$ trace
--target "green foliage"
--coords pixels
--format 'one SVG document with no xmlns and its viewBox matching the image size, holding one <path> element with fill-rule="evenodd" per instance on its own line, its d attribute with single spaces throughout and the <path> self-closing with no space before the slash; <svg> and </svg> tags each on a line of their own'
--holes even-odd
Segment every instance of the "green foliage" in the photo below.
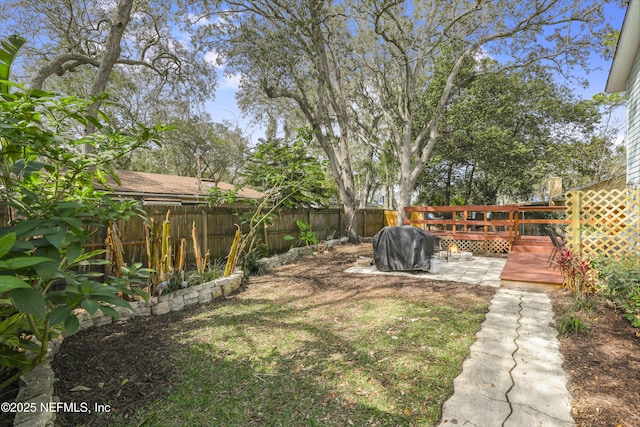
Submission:
<svg viewBox="0 0 640 427">
<path fill-rule="evenodd" d="M 187 280 L 188 286 L 196 286 L 200 284 L 212 281 L 219 278 L 223 276 L 225 263 L 224 264 L 224 260 L 216 260 L 215 262 L 211 262 L 207 264 L 207 268 L 201 273 L 195 271 L 189 275 Z"/>
<path fill-rule="evenodd" d="M 575 311 L 587 311 L 592 312 L 596 310 L 597 304 L 595 299 L 595 295 L 575 295 L 573 303 L 573 307 Z"/>
<path fill-rule="evenodd" d="M 318 242 L 317 234 L 311 230 L 311 226 L 308 224 L 300 220 L 296 220 L 297 227 L 299 228 L 300 232 L 299 240 L 307 246 L 317 244 Z"/>
<path fill-rule="evenodd" d="M 198 177 L 221 181 L 233 182 L 237 177 L 237 170 L 244 164 L 247 147 L 247 141 L 239 129 L 233 129 L 226 125 L 210 122 L 211 118 L 205 115 L 184 118 L 184 113 L 184 109 L 175 113 L 183 116 L 170 117 L 175 129 L 167 133 L 166 138 L 162 146 L 149 150 L 134 152 L 127 167 L 133 170 L 148 172 Z"/>
<path fill-rule="evenodd" d="M 250 252 L 244 254 L 242 261 L 243 271 L 247 277 L 250 276 L 264 275 L 267 271 L 266 265 L 259 260 L 263 257 L 262 251 L 255 249 Z"/>
<path fill-rule="evenodd" d="M 9 84 L 11 67 L 17 56 L 19 49 L 25 44 L 25 39 L 16 35 L 12 35 L 8 37 L 0 39 L 0 94 L 5 94 L 9 92 Z"/>
<path fill-rule="evenodd" d="M 210 204 L 217 206 L 224 204 L 232 205 L 238 198 L 239 187 L 228 190 L 223 190 L 217 187 L 210 187 L 208 191 L 207 197 Z"/>
<path fill-rule="evenodd" d="M 311 230 L 311 226 L 303 221 L 299 220 L 296 220 L 296 224 L 299 230 L 299 237 L 297 242 L 307 246 L 318 244 L 319 241 L 316 233 Z M 296 238 L 290 235 L 284 236 L 284 240 L 292 242 Z"/>
<path fill-rule="evenodd" d="M 323 164 L 313 157 L 307 155 L 305 146 L 311 140 L 311 132 L 307 129 L 298 129 L 298 138 L 291 146 L 281 145 L 279 141 L 271 141 L 261 144 L 249 161 L 244 175 L 248 184 L 261 187 L 264 193 L 260 199 L 246 201 L 255 203 L 255 208 L 244 213 L 240 217 L 242 224 L 248 226 L 249 232 L 242 235 L 236 256 L 243 256 L 245 261 L 251 259 L 250 255 L 257 247 L 259 239 L 258 231 L 272 223 L 276 211 L 280 209 L 322 204 L 328 200 L 332 188 L 323 171 Z M 218 205 L 222 203 L 231 204 L 237 200 L 240 187 L 225 192 L 219 189 L 211 189 L 208 196 L 209 204 Z M 306 241 L 313 241 L 312 231 L 308 230 L 305 235 Z M 244 265 L 243 269 L 251 268 L 251 265 Z"/>
<path fill-rule="evenodd" d="M 119 201 L 109 197 L 108 182 L 118 180 L 111 167 L 113 160 L 154 138 L 161 129 L 140 128 L 136 134 L 124 135 L 108 127 L 108 123 L 88 116 L 86 111 L 91 102 L 40 91 L 24 91 L 17 85 L 18 91 L 0 97 L 0 196 L 11 209 L 12 217 L 11 225 L 0 228 L 0 355 L 1 374 L 10 368 L 17 368 L 18 374 L 0 384 L 0 391 L 21 375 L 31 370 L 46 358 L 47 343 L 62 330 L 71 335 L 80 324 L 74 313 L 75 308 L 83 308 L 92 315 L 99 311 L 117 317 L 118 313 L 113 307 L 125 307 L 129 304 L 117 295 L 143 292 L 130 289 L 129 284 L 148 276 L 148 270 L 136 264 L 122 272 L 124 276 L 107 284 L 98 279 L 101 275 L 92 273 L 89 267 L 106 263 L 96 257 L 105 251 L 86 251 L 84 247 L 91 237 L 89 226 L 106 226 L 109 222 L 139 213 L 136 203 Z M 85 125 L 90 120 L 98 130 L 95 134 L 79 136 L 73 130 Z M 82 145 L 90 145 L 96 150 L 91 154 L 80 154 Z"/>
<path fill-rule="evenodd" d="M 604 100 L 579 100 L 565 87 L 556 84 L 549 73 L 537 67 L 529 67 L 525 70 L 518 70 L 476 77 L 453 98 L 440 126 L 447 131 L 441 134 L 430 161 L 417 182 L 420 203 L 450 205 L 457 196 L 469 204 L 496 204 L 500 196 L 507 196 L 513 199 L 527 199 L 540 191 L 538 187 L 552 175 L 561 176 L 566 186 L 577 185 L 596 179 L 603 169 L 602 163 L 616 156 L 611 139 L 599 136 L 594 124 L 600 120 L 599 108 Z M 426 119 L 434 94 L 423 93 Z M 419 116 L 415 125 L 418 129 L 422 124 Z M 441 83 L 433 82 L 429 87 L 437 86 Z M 478 62 L 477 67 L 485 65 Z"/>
<path fill-rule="evenodd" d="M 282 208 L 294 208 L 302 206 L 321 205 L 327 204 L 333 193 L 334 184 L 326 177 L 325 170 L 327 165 L 316 158 L 308 154 L 308 147 L 312 136 L 308 129 L 298 129 L 298 137 L 292 144 L 286 144 L 280 140 L 272 140 L 261 143 L 248 161 L 243 175 L 246 180 L 247 185 L 255 187 L 267 192 L 277 188 L 281 199 Z"/>
<path fill-rule="evenodd" d="M 604 257 L 596 258 L 593 262 L 603 293 L 619 307 L 634 327 L 640 327 L 640 256 L 628 256 L 615 260 Z"/>
<path fill-rule="evenodd" d="M 559 331 L 563 336 L 574 334 L 588 334 L 590 330 L 589 326 L 576 314 L 570 314 L 560 318 L 559 323 Z"/>
<path fill-rule="evenodd" d="M 572 304 L 567 306 L 558 316 L 557 321 L 559 333 L 565 336 L 573 334 L 590 334 L 590 329 L 589 324 L 585 321 L 582 313 L 595 311 L 596 305 L 595 295 L 574 294 Z"/>
</svg>

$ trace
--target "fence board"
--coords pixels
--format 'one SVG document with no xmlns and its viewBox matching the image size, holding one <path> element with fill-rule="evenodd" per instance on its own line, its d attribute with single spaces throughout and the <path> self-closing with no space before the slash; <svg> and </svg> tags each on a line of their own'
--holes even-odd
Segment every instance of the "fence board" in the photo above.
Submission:
<svg viewBox="0 0 640 427">
<path fill-rule="evenodd" d="M 164 221 L 167 211 L 171 211 L 171 231 L 174 255 L 182 238 L 187 239 L 187 265 L 193 265 L 195 261 L 191 230 L 193 225 L 197 228 L 202 251 L 210 250 L 211 259 L 226 257 L 231 246 L 236 228 L 235 224 L 241 224 L 240 216 L 250 210 L 246 208 L 212 207 L 204 205 L 167 206 L 159 205 L 148 205 L 143 207 L 148 217 L 153 218 L 160 224 Z M 344 233 L 345 220 L 342 209 L 335 208 L 323 209 L 310 209 L 283 210 L 276 213 L 274 221 L 266 229 L 259 232 L 259 237 L 265 242 L 270 254 L 286 251 L 291 247 L 291 242 L 284 239 L 287 234 L 294 237 L 294 245 L 299 237 L 299 230 L 295 220 L 300 220 L 311 225 L 312 231 L 316 232 L 319 240 L 341 237 Z M 134 216 L 126 221 L 122 220 L 115 223 L 121 234 L 121 240 L 125 251 L 124 258 L 129 265 L 135 262 L 141 262 L 147 266 L 144 220 L 141 216 Z M 384 212 L 378 208 L 357 211 L 358 235 L 370 238 L 384 226 Z M 106 235 L 106 226 L 89 226 L 93 238 L 87 245 L 88 249 L 103 249 Z M 0 224 L 9 225 L 9 215 L 6 205 L 2 205 L 0 212 Z M 242 225 L 243 233 L 248 232 L 248 225 Z"/>
</svg>

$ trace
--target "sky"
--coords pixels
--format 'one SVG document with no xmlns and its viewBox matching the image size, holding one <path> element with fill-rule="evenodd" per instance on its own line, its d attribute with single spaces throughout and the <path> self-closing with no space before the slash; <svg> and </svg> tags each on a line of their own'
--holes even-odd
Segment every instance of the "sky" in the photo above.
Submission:
<svg viewBox="0 0 640 427">
<path fill-rule="evenodd" d="M 585 97 L 590 97 L 600 92 L 604 92 L 612 61 L 603 59 L 597 53 L 591 54 L 591 63 L 593 67 L 597 69 L 589 74 L 590 87 L 583 91 L 579 88 L 576 88 L 577 92 Z M 615 5 L 610 4 L 605 7 L 605 15 L 610 25 L 617 30 L 621 30 L 626 10 Z"/>
<path fill-rule="evenodd" d="M 252 145 L 258 143 L 259 138 L 264 138 L 264 128 L 252 122 L 250 118 L 243 116 L 236 103 L 235 96 L 240 80 L 239 75 L 231 78 L 224 76 L 223 68 L 218 68 L 218 75 L 219 86 L 216 92 L 215 99 L 206 103 L 206 108 L 215 122 L 227 121 L 241 129 Z M 610 68 L 612 62 L 602 59 L 599 55 L 594 53 L 591 58 L 591 66 L 596 69 L 588 75 L 589 87 L 585 88 L 574 86 L 576 95 L 584 99 L 589 99 L 595 94 L 604 92 Z M 605 17 L 614 29 L 621 30 L 626 10 L 609 3 L 605 10 Z M 621 107 L 614 114 L 614 124 L 619 124 L 624 128 L 626 113 L 625 108 Z M 624 139 L 624 130 L 618 139 Z M 214 59 L 214 54 L 210 53 L 210 59 Z"/>
</svg>

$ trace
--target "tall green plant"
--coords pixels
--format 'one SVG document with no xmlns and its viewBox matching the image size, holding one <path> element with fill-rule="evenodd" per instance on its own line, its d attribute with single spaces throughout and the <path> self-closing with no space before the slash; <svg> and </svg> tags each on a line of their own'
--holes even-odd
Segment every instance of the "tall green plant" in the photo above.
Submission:
<svg viewBox="0 0 640 427">
<path fill-rule="evenodd" d="M 11 72 L 11 68 L 18 54 L 19 49 L 24 45 L 25 39 L 16 35 L 12 35 L 2 39 L 0 39 L 0 94 L 5 94 L 9 93 L 9 86 L 8 81 L 10 80 Z"/>
<path fill-rule="evenodd" d="M 157 137 L 162 128 L 151 129 L 143 128 L 132 134 L 119 133 L 109 127 L 107 122 L 87 116 L 86 111 L 91 102 L 40 91 L 28 91 L 14 84 L 17 90 L 0 97 L 0 161 L 0 197 L 13 213 L 10 224 L 0 228 L 0 378 L 6 378 L 0 385 L 0 391 L 44 360 L 46 356 L 48 342 L 63 330 L 70 334 L 78 328 L 79 322 L 73 310 L 83 308 L 92 315 L 99 311 L 117 317 L 118 313 L 112 306 L 128 307 L 128 303 L 117 297 L 118 293 L 143 292 L 125 285 L 148 273 L 138 267 L 127 269 L 111 283 L 104 283 L 86 267 L 107 262 L 96 258 L 104 251 L 85 251 L 85 245 L 91 237 L 90 226 L 105 226 L 111 221 L 127 218 L 137 213 L 136 203 L 116 200 L 109 196 L 109 181 L 118 179 L 111 166 L 113 160 Z M 83 126 L 89 121 L 94 122 L 99 131 L 94 134 L 80 137 L 73 130 Z M 81 154 L 80 146 L 91 144 L 96 150 L 91 154 Z"/>
<path fill-rule="evenodd" d="M 322 204 L 327 201 L 331 193 L 332 186 L 323 173 L 323 164 L 316 159 L 307 155 L 305 146 L 311 141 L 311 132 L 307 129 L 298 129 L 297 140 L 290 146 L 282 146 L 279 141 L 270 141 L 260 145 L 248 163 L 244 176 L 249 184 L 264 190 L 262 197 L 249 201 L 255 204 L 254 208 L 241 216 L 241 222 L 249 228 L 248 232 L 241 235 L 232 253 L 231 266 L 243 257 L 245 263 L 252 258 L 246 255 L 256 250 L 260 230 L 271 224 L 274 215 L 279 209 Z M 208 194 L 209 203 L 213 205 L 231 204 L 238 199 L 239 186 L 227 192 L 214 187 Z"/>
</svg>

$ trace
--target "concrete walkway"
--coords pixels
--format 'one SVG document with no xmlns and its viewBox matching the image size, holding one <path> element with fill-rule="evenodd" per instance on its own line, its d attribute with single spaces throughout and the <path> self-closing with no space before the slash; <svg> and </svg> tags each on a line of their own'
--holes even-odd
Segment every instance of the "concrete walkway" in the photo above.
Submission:
<svg viewBox="0 0 640 427">
<path fill-rule="evenodd" d="M 548 296 L 542 293 L 509 289 L 499 289 L 493 299 L 476 341 L 470 348 L 470 354 L 463 364 L 463 371 L 454 381 L 454 394 L 445 402 L 440 426 L 450 426 L 454 425 L 483 427 L 500 426 L 526 427 L 533 426 L 573 426 L 574 422 L 571 416 L 570 395 L 566 387 L 566 376 L 563 367 L 556 330 L 553 325 L 553 313 Z"/>
<path fill-rule="evenodd" d="M 573 426 L 574 422 L 571 416 L 571 398 L 566 386 L 566 375 L 562 367 L 562 357 L 559 351 L 558 333 L 553 324 L 553 313 L 549 297 L 541 292 L 499 288 L 490 305 L 489 310 L 467 358 L 463 364 L 463 371 L 454 381 L 454 393 L 444 404 L 440 426 L 510 427 L 555 426 Z M 475 257 L 470 261 L 444 262 L 439 274 L 381 273 L 373 266 L 355 266 L 346 271 L 352 273 L 375 274 L 406 274 L 427 279 L 445 280 L 493 286 L 500 286 L 499 276 L 504 266 L 504 259 Z"/>
</svg>

